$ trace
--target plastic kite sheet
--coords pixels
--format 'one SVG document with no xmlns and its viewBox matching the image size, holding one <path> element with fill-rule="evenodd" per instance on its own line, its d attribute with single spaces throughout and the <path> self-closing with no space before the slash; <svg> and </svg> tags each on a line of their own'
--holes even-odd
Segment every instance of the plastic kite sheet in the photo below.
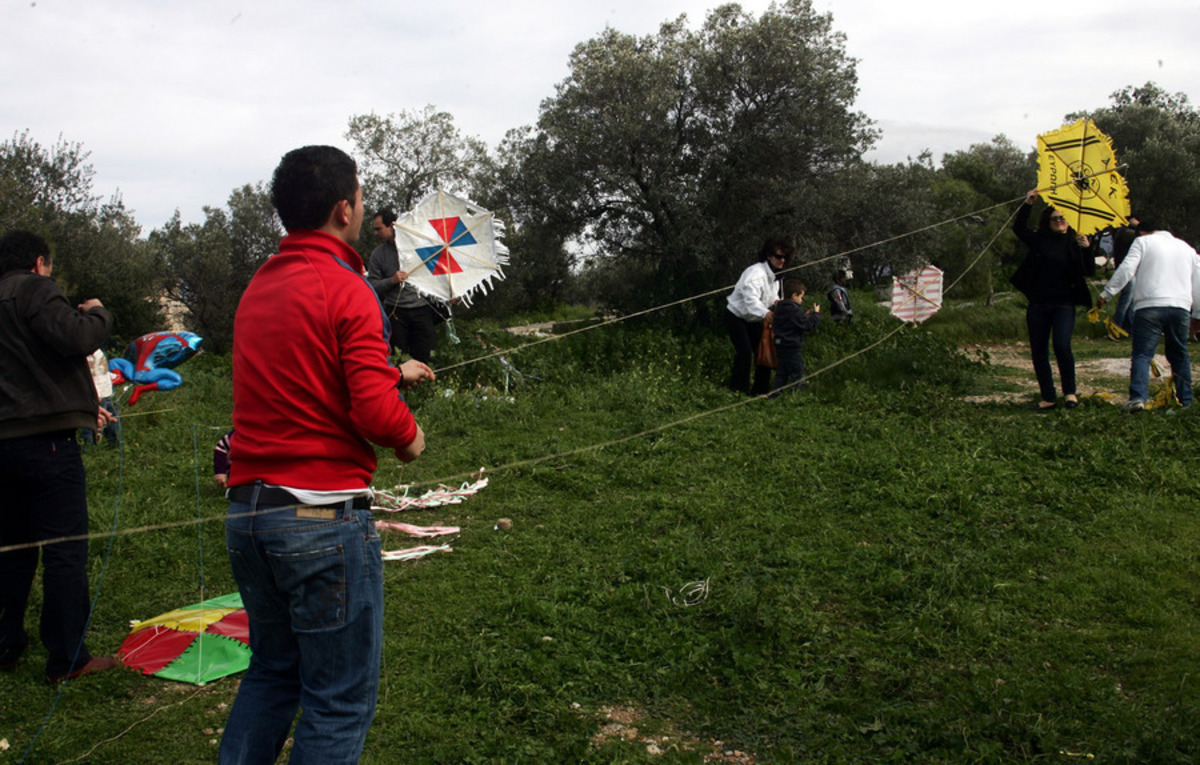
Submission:
<svg viewBox="0 0 1200 765">
<path fill-rule="evenodd" d="M 407 497 L 407 486 L 403 495 L 399 495 L 381 490 L 374 490 L 375 502 L 372 508 L 392 512 L 397 512 L 412 509 L 422 509 L 460 503 L 477 493 L 488 485 L 488 478 L 482 477 L 474 482 L 465 482 L 457 489 L 440 484 L 436 489 L 430 490 L 417 497 Z"/>
<path fill-rule="evenodd" d="M 423 509 L 461 503 L 487 486 L 489 479 L 482 477 L 482 468 L 476 482 L 465 482 L 457 489 L 443 485 L 415 497 L 407 497 L 407 486 L 403 495 L 376 490 L 374 509 L 392 512 L 413 509 Z M 423 527 L 395 521 L 376 520 L 376 528 L 382 532 L 396 531 L 416 537 L 433 537 L 459 533 L 459 527 L 447 526 L 433 526 Z M 396 560 L 413 560 L 437 552 L 452 552 L 450 544 L 434 546 L 423 546 L 402 550 L 382 551 L 383 561 Z"/>
<path fill-rule="evenodd" d="M 1125 224 L 1131 212 L 1126 181 L 1118 171 L 1112 140 L 1097 128 L 1093 121 L 1085 118 L 1070 125 L 1038 136 L 1038 185 L 1042 199 L 1062 213 L 1078 234 L 1089 235 L 1105 228 Z"/>
<path fill-rule="evenodd" d="M 400 259 L 400 269 L 409 273 L 408 282 L 423 294 L 445 303 L 461 299 L 468 304 L 475 291 L 485 292 L 493 279 L 504 279 L 502 266 L 508 264 L 509 249 L 500 241 L 504 232 L 503 223 L 495 218 L 494 214 L 470 202 L 438 189 L 420 200 L 414 209 L 404 214 L 395 222 L 395 243 Z"/>
<path fill-rule="evenodd" d="M 403 550 L 383 551 L 383 561 L 391 561 L 402 560 L 400 561 L 412 560 L 423 557 L 436 552 L 451 552 L 452 548 L 448 545 L 442 545 L 438 546 L 420 546 Z"/>
<path fill-rule="evenodd" d="M 931 265 L 894 278 L 891 305 L 891 314 L 904 322 L 921 323 L 938 311 L 943 301 L 943 271 Z"/>
<path fill-rule="evenodd" d="M 148 620 L 133 622 L 131 633 L 123 642 L 117 655 L 126 666 L 161 678 L 202 685 L 212 680 L 245 670 L 249 665 L 251 653 L 249 646 L 248 621 L 239 592 L 168 612 Z"/>
</svg>

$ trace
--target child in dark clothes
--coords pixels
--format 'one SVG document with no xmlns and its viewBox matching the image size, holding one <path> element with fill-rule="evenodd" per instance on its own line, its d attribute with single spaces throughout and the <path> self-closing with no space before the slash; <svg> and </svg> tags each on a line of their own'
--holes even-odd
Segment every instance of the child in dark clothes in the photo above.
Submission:
<svg viewBox="0 0 1200 765">
<path fill-rule="evenodd" d="M 783 284 L 785 299 L 780 301 L 775 309 L 773 327 L 778 360 L 777 370 L 771 397 L 781 395 L 783 389 L 800 389 L 804 387 L 805 368 L 803 354 L 806 333 L 815 329 L 820 321 L 820 304 L 806 311 L 801 304 L 806 292 L 806 285 L 798 279 L 786 279 Z"/>
<path fill-rule="evenodd" d="M 214 449 L 213 456 L 213 467 L 214 479 L 217 484 L 223 488 L 227 487 L 228 476 L 230 468 L 230 461 L 229 457 L 230 445 L 230 440 L 234 432 L 232 429 L 220 439 Z"/>
</svg>

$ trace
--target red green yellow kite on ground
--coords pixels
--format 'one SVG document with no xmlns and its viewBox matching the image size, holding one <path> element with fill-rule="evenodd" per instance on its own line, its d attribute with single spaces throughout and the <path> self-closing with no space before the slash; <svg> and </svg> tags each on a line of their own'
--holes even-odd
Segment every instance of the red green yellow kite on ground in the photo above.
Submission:
<svg viewBox="0 0 1200 765">
<path fill-rule="evenodd" d="M 248 619 L 239 592 L 168 612 L 152 619 L 134 622 L 131 633 L 121 645 L 117 655 L 125 665 L 146 674 L 183 682 L 202 684 L 246 669 L 249 665 L 251 653 L 248 642 Z"/>
</svg>

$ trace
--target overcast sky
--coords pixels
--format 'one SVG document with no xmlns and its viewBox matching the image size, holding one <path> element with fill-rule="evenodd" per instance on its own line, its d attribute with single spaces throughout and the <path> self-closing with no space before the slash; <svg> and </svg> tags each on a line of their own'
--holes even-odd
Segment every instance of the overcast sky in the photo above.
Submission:
<svg viewBox="0 0 1200 765">
<path fill-rule="evenodd" d="M 234 187 L 267 179 L 282 153 L 298 146 L 321 142 L 351 148 L 343 136 L 350 115 L 415 110 L 431 104 L 454 115 L 458 128 L 495 146 L 508 129 L 536 122 L 539 105 L 567 75 L 567 57 L 576 44 L 599 34 L 606 26 L 637 35 L 653 34 L 662 22 L 686 13 L 695 27 L 716 3 L 711 0 L 471 0 L 419 3 L 408 0 L 195 0 L 0 0 L 0 140 L 27 129 L 33 139 L 50 146 L 58 137 L 83 144 L 96 171 L 96 192 L 106 196 L 119 191 L 145 232 L 164 223 L 178 207 L 185 222 L 203 221 L 202 205 L 223 206 Z M 1085 3 L 1012 0 L 1008 3 L 855 0 L 813 0 L 816 10 L 831 13 L 858 65 L 860 94 L 855 107 L 876 121 L 884 136 L 869 158 L 893 163 L 931 148 L 935 158 L 1003 133 L 1023 147 L 1033 148 L 1037 134 L 1059 127 L 1067 112 L 1104 107 L 1115 89 L 1150 81 L 1200 102 L 1200 11 L 1195 0 L 1094 0 Z M 758 15 L 770 4 L 765 0 L 746 0 L 741 7 Z"/>
</svg>

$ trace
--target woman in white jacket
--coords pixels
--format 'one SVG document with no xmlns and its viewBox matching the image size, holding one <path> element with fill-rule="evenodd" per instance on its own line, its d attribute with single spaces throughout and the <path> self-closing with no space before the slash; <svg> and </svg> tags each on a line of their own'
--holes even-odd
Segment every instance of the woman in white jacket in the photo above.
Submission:
<svg viewBox="0 0 1200 765">
<path fill-rule="evenodd" d="M 727 300 L 725 320 L 734 349 L 734 355 L 729 387 L 738 392 L 761 395 L 769 392 L 771 369 L 755 365 L 756 350 L 762 334 L 764 322 L 770 326 L 773 316 L 772 309 L 780 298 L 777 274 L 784 268 L 794 249 L 782 239 L 767 239 L 760 252 L 758 262 L 745 269 Z M 754 382 L 751 388 L 750 369 L 754 365 Z"/>
</svg>

